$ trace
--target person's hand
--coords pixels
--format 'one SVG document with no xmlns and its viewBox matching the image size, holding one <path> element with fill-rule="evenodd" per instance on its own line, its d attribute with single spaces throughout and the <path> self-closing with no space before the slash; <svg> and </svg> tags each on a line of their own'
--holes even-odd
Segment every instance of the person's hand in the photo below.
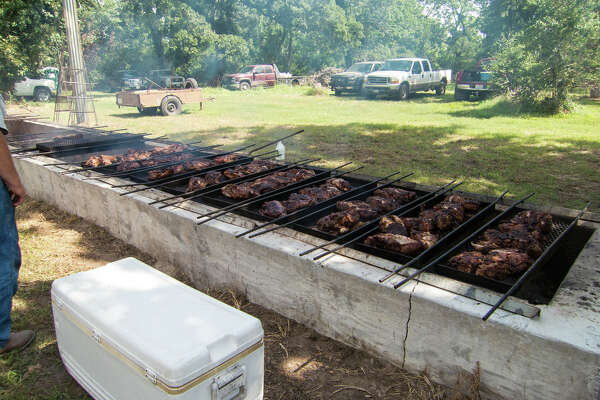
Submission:
<svg viewBox="0 0 600 400">
<path fill-rule="evenodd" d="M 24 187 L 21 182 L 18 182 L 13 184 L 8 184 L 7 186 L 11 199 L 13 206 L 16 207 L 20 205 L 25 201 L 26 191 Z"/>
</svg>

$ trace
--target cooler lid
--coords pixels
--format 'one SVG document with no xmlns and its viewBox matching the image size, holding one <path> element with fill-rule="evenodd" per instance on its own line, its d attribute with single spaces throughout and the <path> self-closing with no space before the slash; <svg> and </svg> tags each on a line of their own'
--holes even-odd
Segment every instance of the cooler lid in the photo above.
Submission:
<svg viewBox="0 0 600 400">
<path fill-rule="evenodd" d="M 102 342 L 107 342 L 120 353 L 139 366 L 150 370 L 160 381 L 171 387 L 180 387 L 261 341 L 263 337 L 263 329 L 259 320 L 198 291 L 158 271 L 134 258 L 126 258 L 99 268 L 55 280 L 52 285 L 52 297 L 97 335 Z"/>
</svg>

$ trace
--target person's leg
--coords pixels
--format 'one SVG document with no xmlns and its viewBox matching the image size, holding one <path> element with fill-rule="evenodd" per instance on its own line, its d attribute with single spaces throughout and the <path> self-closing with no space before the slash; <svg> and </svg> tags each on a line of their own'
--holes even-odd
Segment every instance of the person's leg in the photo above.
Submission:
<svg viewBox="0 0 600 400">
<path fill-rule="evenodd" d="M 0 181 L 0 349 L 4 347 L 10 337 L 11 327 L 11 321 L 10 314 L 12 306 L 12 299 L 17 290 L 18 276 L 18 272 L 21 262 L 21 257 L 18 242 L 18 234 L 15 222 L 14 209 L 7 189 L 3 182 Z"/>
</svg>

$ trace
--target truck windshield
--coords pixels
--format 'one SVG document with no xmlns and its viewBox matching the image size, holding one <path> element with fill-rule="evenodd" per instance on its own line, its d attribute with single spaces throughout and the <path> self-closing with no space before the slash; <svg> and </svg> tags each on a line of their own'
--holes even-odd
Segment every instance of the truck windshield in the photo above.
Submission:
<svg viewBox="0 0 600 400">
<path fill-rule="evenodd" d="M 247 66 L 243 68 L 238 72 L 242 74 L 247 73 L 251 73 L 253 71 L 254 67 L 252 66 Z"/>
<path fill-rule="evenodd" d="M 411 67 L 412 63 L 412 61 L 408 60 L 386 60 L 381 70 L 382 71 L 409 71 Z"/>
<path fill-rule="evenodd" d="M 368 73 L 370 69 L 371 65 L 372 64 L 362 64 L 356 63 L 349 67 L 347 71 L 349 72 L 353 72 Z"/>
</svg>

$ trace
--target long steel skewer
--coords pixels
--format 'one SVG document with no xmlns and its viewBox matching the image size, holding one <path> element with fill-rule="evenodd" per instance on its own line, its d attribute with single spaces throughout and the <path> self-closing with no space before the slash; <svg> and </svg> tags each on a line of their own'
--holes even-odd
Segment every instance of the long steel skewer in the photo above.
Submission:
<svg viewBox="0 0 600 400">
<path fill-rule="evenodd" d="M 371 181 L 355 188 L 350 189 L 349 191 L 333 197 L 322 202 L 299 209 L 289 214 L 287 214 L 256 226 L 235 236 L 238 238 L 241 237 L 270 225 L 277 224 L 281 221 L 295 216 L 307 211 L 309 209 L 313 207 L 317 207 L 321 204 L 349 194 L 351 193 L 360 191 L 368 186 L 375 185 L 379 182 L 389 178 L 400 173 L 401 172 L 395 172 L 391 174 L 379 179 Z M 354 171 L 350 171 L 340 175 L 337 177 L 344 175 Z M 413 174 L 413 173 L 403 176 L 404 178 Z"/>
<path fill-rule="evenodd" d="M 377 223 L 374 227 L 362 233 L 358 236 L 353 238 L 349 241 L 330 250 L 327 250 L 320 254 L 314 257 L 313 260 L 317 260 L 327 255 L 342 249 L 373 232 L 379 230 L 379 224 Z M 403 206 L 398 209 L 389 212 L 382 216 L 377 218 L 377 222 L 380 221 L 383 217 L 395 214 L 400 210 L 404 210 L 397 216 L 402 216 L 407 214 L 421 207 L 424 202 L 422 200 L 413 207 L 409 209 L 403 209 L 407 206 Z M 462 182 L 451 187 L 436 194 L 436 195 L 425 201 L 430 201 L 439 198 L 459 186 L 462 185 Z M 372 221 L 367 224 L 374 224 L 376 221 Z"/>
<path fill-rule="evenodd" d="M 490 226 L 501 219 L 517 206 L 533 196 L 534 192 L 525 197 L 511 205 L 511 206 L 478 229 L 453 247 L 426 265 L 404 279 L 400 282 L 395 284 L 394 287 L 396 289 L 408 282 L 414 279 L 421 274 L 431 268 L 451 254 L 457 249 L 470 241 Z"/>
<path fill-rule="evenodd" d="M 588 209 L 592 202 L 589 202 L 578 214 L 575 218 L 569 225 L 538 258 L 521 276 L 513 285 L 491 308 L 481 319 L 485 321 L 500 307 L 502 303 L 518 289 L 532 272 L 544 261 L 547 256 L 567 233 L 575 226 L 581 217 Z"/>
<path fill-rule="evenodd" d="M 465 227 L 478 218 L 494 208 L 497 203 L 502 200 L 509 191 L 507 190 L 491 203 L 469 219 L 450 232 L 433 245 L 406 263 L 400 266 L 384 277 L 378 280 L 381 284 L 401 271 L 413 265 L 424 258 L 428 254 L 432 252 L 442 244 L 446 242 L 453 237 Z"/>
<path fill-rule="evenodd" d="M 254 197 L 221 209 L 216 212 L 212 212 L 199 217 L 200 218 L 209 217 L 206 219 L 198 222 L 199 225 L 215 219 L 221 216 L 229 213 L 244 206 L 255 203 L 260 201 L 264 201 L 277 196 L 293 192 L 300 189 L 331 178 L 331 173 L 336 171 L 353 163 L 352 162 L 348 162 L 333 169 L 322 172 L 308 179 L 313 179 L 330 174 L 326 178 L 313 181 L 288 189 L 284 186 L 283 188 Z"/>
</svg>

